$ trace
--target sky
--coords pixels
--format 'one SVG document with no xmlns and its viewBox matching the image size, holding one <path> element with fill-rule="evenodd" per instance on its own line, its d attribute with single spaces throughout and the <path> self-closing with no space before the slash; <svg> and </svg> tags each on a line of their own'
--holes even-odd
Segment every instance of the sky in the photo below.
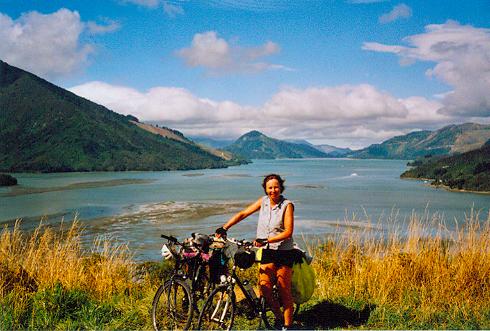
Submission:
<svg viewBox="0 0 490 331">
<path fill-rule="evenodd" d="M 71 0 L 0 0 L 0 60 L 28 71 L 121 114 L 132 114 L 144 122 L 162 125 L 179 130 L 188 136 L 203 136 L 219 139 L 234 139 L 251 130 L 257 130 L 277 139 L 305 139 L 315 144 L 326 144 L 357 149 L 417 130 L 435 130 L 447 125 L 469 122 L 490 123 L 490 1 L 429 0 L 411 1 L 354 0 L 310 0 L 306 1 L 266 0 Z"/>
</svg>

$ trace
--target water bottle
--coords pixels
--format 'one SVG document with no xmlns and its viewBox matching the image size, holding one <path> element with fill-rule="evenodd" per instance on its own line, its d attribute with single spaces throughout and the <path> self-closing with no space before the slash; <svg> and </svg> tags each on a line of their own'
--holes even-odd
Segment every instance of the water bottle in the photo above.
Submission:
<svg viewBox="0 0 490 331">
<path fill-rule="evenodd" d="M 257 298 L 256 294 L 252 286 L 248 280 L 245 280 L 243 283 L 243 285 L 246 291 L 253 300 L 254 302 L 258 299 Z"/>
</svg>

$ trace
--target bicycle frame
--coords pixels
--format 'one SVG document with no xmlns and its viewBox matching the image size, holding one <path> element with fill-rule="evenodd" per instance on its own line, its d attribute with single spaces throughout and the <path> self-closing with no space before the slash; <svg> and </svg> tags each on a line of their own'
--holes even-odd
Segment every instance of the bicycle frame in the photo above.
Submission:
<svg viewBox="0 0 490 331">
<path fill-rule="evenodd" d="M 228 280 L 228 286 L 231 286 L 233 291 L 234 289 L 235 284 L 236 284 L 243 294 L 249 307 L 253 309 L 254 315 L 254 317 L 262 317 L 262 311 L 260 305 L 260 297 L 256 300 L 250 296 L 250 295 L 243 284 L 243 283 L 236 273 L 236 266 L 233 266 L 231 270 L 231 274 L 232 275 L 228 276 L 227 282 Z"/>
</svg>

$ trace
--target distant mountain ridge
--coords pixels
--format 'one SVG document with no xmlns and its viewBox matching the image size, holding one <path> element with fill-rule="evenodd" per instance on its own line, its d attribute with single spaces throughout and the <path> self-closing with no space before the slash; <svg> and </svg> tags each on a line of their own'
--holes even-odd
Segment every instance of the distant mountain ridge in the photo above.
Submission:
<svg viewBox="0 0 490 331">
<path fill-rule="evenodd" d="M 234 143 L 224 149 L 248 159 L 265 159 L 288 158 L 314 158 L 327 157 L 327 155 L 313 147 L 305 144 L 297 144 L 271 138 L 255 130 L 247 133 L 238 138 Z"/>
<path fill-rule="evenodd" d="M 54 85 L 30 73 L 0 61 L 0 142 L 0 171 L 11 172 L 24 172 L 39 171 L 44 172 L 138 170 L 171 170 L 225 167 L 231 163 L 202 149 L 176 131 L 172 132 L 183 139 L 166 138 L 158 134 L 151 133 L 138 127 L 134 117 L 121 115 Z"/>
<path fill-rule="evenodd" d="M 315 149 L 316 148 L 327 154 L 328 157 L 344 157 L 352 153 L 354 151 L 349 148 L 342 148 L 326 144 L 321 144 L 323 145 L 315 145 Z"/>
<path fill-rule="evenodd" d="M 413 159 L 426 156 L 447 155 L 466 152 L 475 149 L 480 148 L 490 137 L 490 125 L 486 125 L 471 123 L 447 126 L 435 131 L 420 131 L 412 132 L 406 135 L 395 137 L 387 140 L 380 144 L 373 144 L 366 148 L 352 152 L 347 156 L 355 158 L 401 159 Z"/>
</svg>

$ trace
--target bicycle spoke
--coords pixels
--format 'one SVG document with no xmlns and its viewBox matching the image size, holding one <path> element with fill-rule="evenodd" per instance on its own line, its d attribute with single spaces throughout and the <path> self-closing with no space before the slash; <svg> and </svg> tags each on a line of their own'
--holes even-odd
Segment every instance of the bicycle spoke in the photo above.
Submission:
<svg viewBox="0 0 490 331">
<path fill-rule="evenodd" d="M 227 288 L 223 287 L 224 288 L 217 288 L 210 296 L 207 300 L 200 315 L 198 328 L 204 330 L 230 330 L 233 323 L 235 303 L 235 300 L 233 292 L 229 292 Z"/>
<path fill-rule="evenodd" d="M 157 330 L 167 330 L 188 329 L 192 316 L 192 304 L 190 294 L 190 292 L 185 284 L 179 280 L 168 281 L 163 287 L 160 288 L 155 297 L 153 304 L 152 315 L 154 327 Z"/>
</svg>

